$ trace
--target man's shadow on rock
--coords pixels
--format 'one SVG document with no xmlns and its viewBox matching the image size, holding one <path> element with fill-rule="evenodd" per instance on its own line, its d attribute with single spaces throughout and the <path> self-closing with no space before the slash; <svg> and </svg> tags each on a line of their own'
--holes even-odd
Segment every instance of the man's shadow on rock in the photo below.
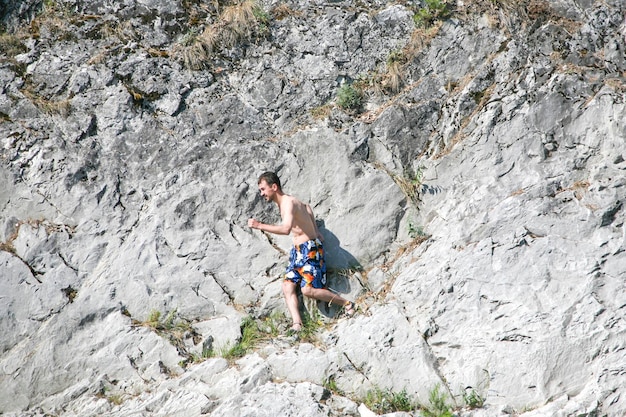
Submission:
<svg viewBox="0 0 626 417">
<path fill-rule="evenodd" d="M 316 220 L 317 225 L 324 239 L 323 243 L 327 270 L 327 287 L 330 291 L 350 300 L 353 301 L 348 295 L 352 290 L 352 286 L 349 278 L 353 273 L 362 269 L 361 265 L 353 255 L 342 247 L 339 239 L 336 235 L 326 228 L 323 220 Z M 317 307 L 321 314 L 327 317 L 336 317 L 341 311 L 343 307 L 333 303 L 329 304 L 321 301 L 317 301 Z"/>
</svg>

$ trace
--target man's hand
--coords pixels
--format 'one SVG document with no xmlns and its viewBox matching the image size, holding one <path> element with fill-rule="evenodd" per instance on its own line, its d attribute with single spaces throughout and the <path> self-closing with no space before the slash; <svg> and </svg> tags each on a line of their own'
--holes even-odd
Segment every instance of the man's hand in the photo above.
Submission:
<svg viewBox="0 0 626 417">
<path fill-rule="evenodd" d="M 259 229 L 261 223 L 255 219 L 252 218 L 248 220 L 248 226 L 254 229 Z"/>
<path fill-rule="evenodd" d="M 275 234 L 285 235 L 289 234 L 291 230 L 291 226 L 287 225 L 282 225 L 284 224 L 278 225 L 268 224 L 260 222 L 252 218 L 248 220 L 248 226 L 251 228 L 260 230 L 263 232 Z"/>
</svg>

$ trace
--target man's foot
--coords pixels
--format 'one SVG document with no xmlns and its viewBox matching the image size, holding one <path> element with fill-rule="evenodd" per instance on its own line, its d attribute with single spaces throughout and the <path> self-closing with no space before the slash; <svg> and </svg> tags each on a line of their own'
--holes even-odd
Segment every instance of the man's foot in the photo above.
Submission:
<svg viewBox="0 0 626 417">
<path fill-rule="evenodd" d="M 297 333 L 301 331 L 302 329 L 302 323 L 300 322 L 294 322 L 292 326 L 289 330 L 288 332 L 291 333 Z"/>
<path fill-rule="evenodd" d="M 351 317 L 355 315 L 356 311 L 356 307 L 354 303 L 349 301 L 344 306 L 344 313 L 347 317 Z"/>
</svg>

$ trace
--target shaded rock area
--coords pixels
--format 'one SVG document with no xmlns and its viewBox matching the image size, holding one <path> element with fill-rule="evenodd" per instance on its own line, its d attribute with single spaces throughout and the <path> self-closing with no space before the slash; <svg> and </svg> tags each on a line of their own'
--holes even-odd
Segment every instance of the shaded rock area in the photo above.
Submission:
<svg viewBox="0 0 626 417">
<path fill-rule="evenodd" d="M 456 416 L 622 416 L 626 414 L 626 213 L 626 26 L 623 0 L 556 0 L 424 2 L 341 1 L 289 2 L 152 1 L 0 0 L 0 414 L 8 416 L 371 416 L 419 416 L 437 386 Z M 280 287 L 291 239 L 248 229 L 247 218 L 280 222 L 279 211 L 259 198 L 256 178 L 266 169 L 279 172 L 285 191 L 311 204 L 326 242 L 330 289 L 358 302 L 359 314 L 346 320 L 337 308 L 309 301 L 302 303 L 317 331 L 301 338 L 283 335 L 290 324 Z M 412 402 L 408 410 L 377 410 L 367 395 L 383 391 L 405 394 Z M 249 320 L 267 331 L 257 344 L 234 358 L 224 353 L 244 343 Z"/>
</svg>

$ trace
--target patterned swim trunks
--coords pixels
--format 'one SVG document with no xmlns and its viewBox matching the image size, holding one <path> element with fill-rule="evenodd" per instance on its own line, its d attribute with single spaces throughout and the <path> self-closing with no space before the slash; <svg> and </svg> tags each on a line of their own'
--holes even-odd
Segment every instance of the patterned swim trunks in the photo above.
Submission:
<svg viewBox="0 0 626 417">
<path fill-rule="evenodd" d="M 285 279 L 300 285 L 300 287 L 311 286 L 315 288 L 325 288 L 326 284 L 326 268 L 324 256 L 324 251 L 322 243 L 318 238 L 314 240 L 310 240 L 298 245 L 294 245 L 291 249 L 290 253 L 289 264 L 286 270 Z"/>
</svg>

